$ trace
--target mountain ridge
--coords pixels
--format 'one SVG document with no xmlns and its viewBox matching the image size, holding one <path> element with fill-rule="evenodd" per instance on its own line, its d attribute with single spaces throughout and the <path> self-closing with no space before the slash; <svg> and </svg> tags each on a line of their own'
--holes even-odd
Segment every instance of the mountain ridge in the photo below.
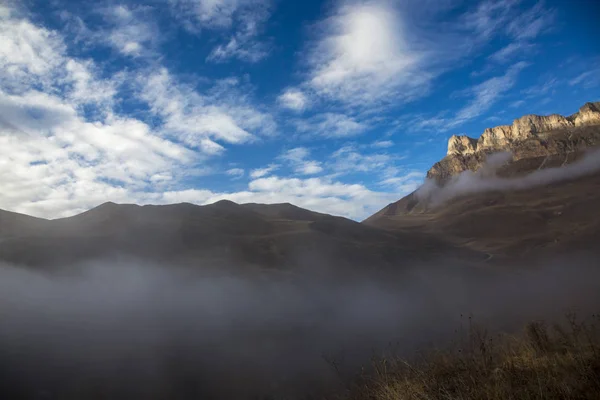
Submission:
<svg viewBox="0 0 600 400">
<path fill-rule="evenodd" d="M 394 233 L 344 218 L 310 211 L 288 204 L 265 205 L 261 204 L 240 205 L 229 201 L 223 201 L 200 207 L 189 203 L 169 205 L 139 205 L 106 203 L 75 216 L 55 220 L 33 219 L 16 213 L 15 222 L 0 229 L 0 261 L 35 267 L 62 266 L 109 257 L 124 256 L 142 260 L 200 267 L 285 270 L 309 269 L 315 273 L 324 273 L 328 270 L 380 269 L 397 268 L 432 257 L 462 257 L 480 259 L 480 255 L 424 235 L 410 235 L 400 232 Z M 36 221 L 35 226 L 29 228 L 30 221 Z"/>
<path fill-rule="evenodd" d="M 502 151 L 510 152 L 512 156 L 512 162 L 537 157 L 562 157 L 564 163 L 571 162 L 569 156 L 585 148 L 600 145 L 600 102 L 588 102 L 580 108 L 578 112 L 567 117 L 557 114 L 542 116 L 531 114 L 515 119 L 512 125 L 504 125 L 485 129 L 482 135 L 477 139 L 463 135 L 452 135 L 448 141 L 448 150 L 446 156 L 441 160 L 433 165 L 427 173 L 427 178 L 443 184 L 456 175 L 467 170 L 477 171 L 483 165 L 490 154 Z"/>
</svg>

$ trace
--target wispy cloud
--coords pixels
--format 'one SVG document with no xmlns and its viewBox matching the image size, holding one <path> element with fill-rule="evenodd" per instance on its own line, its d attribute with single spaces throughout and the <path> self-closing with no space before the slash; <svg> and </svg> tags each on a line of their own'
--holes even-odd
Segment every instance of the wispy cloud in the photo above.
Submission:
<svg viewBox="0 0 600 400">
<path fill-rule="evenodd" d="M 279 165 L 273 164 L 271 164 L 266 167 L 255 169 L 253 169 L 250 173 L 251 178 L 261 178 L 268 175 L 279 168 Z"/>
<path fill-rule="evenodd" d="M 549 95 L 553 93 L 561 83 L 556 77 L 546 77 L 538 84 L 534 85 L 522 90 L 520 93 L 524 98 L 529 99 L 537 98 L 541 96 Z"/>
<path fill-rule="evenodd" d="M 534 47 L 534 45 L 528 43 L 522 42 L 512 42 L 507 45 L 489 56 L 489 59 L 495 62 L 499 63 L 503 63 L 507 62 L 519 54 L 530 52 Z"/>
<path fill-rule="evenodd" d="M 515 108 L 519 108 L 523 106 L 526 102 L 523 100 L 519 100 L 512 102 L 510 105 L 510 107 Z"/>
<path fill-rule="evenodd" d="M 469 29 L 473 30 L 479 37 L 487 40 L 503 29 L 508 21 L 513 18 L 513 13 L 520 0 L 504 0 L 500 1 L 492 0 L 486 0 L 478 3 L 473 9 L 468 11 L 460 18 L 462 24 Z"/>
<path fill-rule="evenodd" d="M 600 68 L 596 68 L 589 71 L 586 71 L 580 74 L 569 80 L 569 86 L 576 86 L 588 89 L 595 87 L 600 86 Z"/>
<path fill-rule="evenodd" d="M 91 34 L 96 41 L 104 41 L 122 54 L 127 56 L 136 57 L 143 55 L 154 55 L 154 49 L 160 42 L 161 35 L 157 26 L 149 16 L 152 9 L 145 7 L 130 8 L 126 5 L 120 5 L 101 8 L 98 10 L 103 16 L 105 21 L 109 26 L 106 30 L 102 30 Z"/>
<path fill-rule="evenodd" d="M 320 173 L 324 170 L 323 169 L 320 162 L 313 160 L 309 159 L 310 154 L 310 150 L 304 147 L 298 147 L 285 151 L 280 157 L 281 159 L 291 164 L 295 172 L 296 173 L 302 175 L 312 175 Z"/>
<path fill-rule="evenodd" d="M 390 140 L 380 140 L 372 143 L 371 142 L 371 147 L 376 148 L 382 148 L 380 149 L 392 147 L 394 146 L 394 142 Z"/>
<path fill-rule="evenodd" d="M 193 25 L 188 28 L 196 27 L 196 29 L 206 28 L 208 29 L 231 28 L 234 24 L 238 14 L 243 8 L 248 7 L 256 3 L 262 3 L 264 2 L 249 0 L 212 0 L 208 1 L 202 0 L 167 0 L 176 15 Z"/>
<path fill-rule="evenodd" d="M 408 194 L 414 191 L 423 184 L 426 174 L 421 171 L 400 172 L 393 168 L 390 174 L 390 176 L 383 179 L 380 183 L 380 185 L 392 188 L 399 196 Z"/>
<path fill-rule="evenodd" d="M 278 98 L 278 102 L 282 107 L 290 109 L 296 111 L 302 111 L 309 107 L 309 99 L 303 91 L 293 88 L 289 88 L 284 91 Z"/>
<path fill-rule="evenodd" d="M 540 1 L 531 8 L 518 15 L 511 14 L 506 27 L 506 31 L 508 38 L 513 40 L 505 46 L 489 56 L 489 59 L 498 63 L 504 63 L 509 61 L 519 55 L 530 55 L 535 46 L 532 41 L 542 34 L 551 30 L 556 14 L 555 10 L 550 8 L 546 8 L 543 1 Z"/>
<path fill-rule="evenodd" d="M 244 176 L 246 174 L 245 173 L 244 169 L 240 168 L 233 168 L 226 171 L 226 174 L 230 176 L 234 179 L 238 179 Z"/>
<path fill-rule="evenodd" d="M 191 87 L 180 82 L 169 73 L 166 69 L 162 68 L 149 74 L 141 74 L 138 79 L 141 90 L 141 98 L 150 105 L 152 112 L 161 117 L 163 122 L 162 128 L 167 134 L 175 135 L 187 145 L 199 148 L 209 154 L 217 154 L 223 152 L 225 148 L 216 141 L 234 144 L 239 144 L 256 140 L 256 135 L 269 135 L 273 133 L 275 128 L 275 122 L 269 114 L 257 110 L 247 103 L 243 94 L 236 97 L 228 96 L 222 98 L 222 94 L 229 95 L 219 88 L 210 96 L 202 96 Z M 225 84 L 228 90 L 235 91 L 236 80 Z"/>
<path fill-rule="evenodd" d="M 521 56 L 521 59 L 529 59 L 533 50 L 536 46 L 534 40 L 539 36 L 550 31 L 554 21 L 556 13 L 554 9 L 546 7 L 543 1 L 538 2 L 529 8 L 522 8 L 523 3 L 519 0 L 499 1 L 488 0 L 480 3 L 474 10 L 466 14 L 465 21 L 466 25 L 474 27 L 481 37 L 490 40 L 493 36 L 502 34 L 509 42 L 503 47 L 491 54 L 488 59 L 495 63 L 506 63 Z M 484 70 L 491 70 L 493 66 L 487 65 Z"/>
<path fill-rule="evenodd" d="M 271 48 L 268 40 L 259 39 L 259 35 L 263 33 L 264 25 L 270 17 L 273 7 L 272 0 L 167 0 L 173 11 L 183 23 L 188 30 L 195 33 L 200 33 L 202 29 L 208 29 L 217 32 L 221 32 L 226 39 L 224 43 L 217 45 L 211 52 L 207 58 L 208 61 L 223 62 L 233 59 L 254 63 L 259 61 L 268 56 Z"/>
<path fill-rule="evenodd" d="M 507 26 L 507 33 L 517 40 L 530 40 L 535 38 L 547 30 L 551 29 L 557 12 L 553 9 L 546 8 L 544 1 L 539 1 L 531 8 L 522 12 L 517 16 L 513 17 Z"/>
<path fill-rule="evenodd" d="M 393 160 L 392 156 L 386 153 L 365 153 L 359 150 L 358 146 L 352 145 L 346 145 L 335 151 L 331 156 L 332 164 L 332 168 L 339 173 L 351 173 L 362 172 L 381 171 L 390 166 Z"/>
<path fill-rule="evenodd" d="M 353 118 L 344 114 L 332 113 L 318 114 L 310 118 L 295 121 L 295 125 L 298 132 L 325 137 L 348 137 L 360 134 L 367 130 L 369 126 L 363 122 L 359 122 Z"/>
<path fill-rule="evenodd" d="M 519 73 L 530 64 L 524 62 L 519 62 L 509 67 L 503 75 L 492 77 L 476 85 L 461 91 L 458 95 L 471 97 L 467 104 L 461 108 L 452 116 L 439 115 L 429 118 L 422 115 L 416 117 L 411 123 L 411 128 L 413 131 L 420 130 L 436 130 L 444 132 L 457 127 L 465 123 L 483 115 L 488 111 L 509 91 L 514 87 L 517 82 Z"/>
<path fill-rule="evenodd" d="M 521 70 L 529 65 L 524 62 L 520 62 L 511 66 L 504 75 L 491 78 L 475 86 L 467 91 L 475 97 L 464 107 L 458 111 L 456 115 L 449 123 L 449 127 L 457 126 L 469 120 L 474 119 L 490 109 L 495 102 L 505 93 L 514 87 L 519 73 Z"/>
</svg>

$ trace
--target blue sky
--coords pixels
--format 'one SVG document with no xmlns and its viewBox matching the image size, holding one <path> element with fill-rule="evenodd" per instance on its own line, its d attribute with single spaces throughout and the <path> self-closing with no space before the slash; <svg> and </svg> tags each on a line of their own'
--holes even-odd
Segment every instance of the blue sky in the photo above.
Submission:
<svg viewBox="0 0 600 400">
<path fill-rule="evenodd" d="M 224 199 L 240 202 L 290 202 L 306 208 L 360 220 L 418 187 L 429 167 L 445 155 L 448 137 L 454 133 L 479 137 L 485 128 L 507 123 L 524 114 L 573 113 L 587 101 L 600 101 L 600 30 L 595 20 L 600 11 L 597 1 L 463 0 L 372 0 L 291 1 L 277 0 L 152 0 L 142 4 L 132 1 L 4 0 L 0 10 L 0 208 L 50 218 L 73 215 L 106 201 L 146 204 L 186 202 L 205 204 Z"/>
</svg>

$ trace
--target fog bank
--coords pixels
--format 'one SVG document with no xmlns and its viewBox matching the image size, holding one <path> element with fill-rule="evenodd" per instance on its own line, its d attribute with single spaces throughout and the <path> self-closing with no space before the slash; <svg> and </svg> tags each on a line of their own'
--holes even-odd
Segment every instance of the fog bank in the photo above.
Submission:
<svg viewBox="0 0 600 400">
<path fill-rule="evenodd" d="M 492 329 L 509 329 L 533 318 L 558 318 L 571 309 L 591 311 L 600 304 L 600 273 L 595 260 L 582 257 L 576 260 L 564 260 L 525 270 L 485 271 L 442 264 L 409 270 L 383 280 L 365 277 L 342 283 L 312 279 L 210 275 L 200 276 L 169 267 L 131 262 L 118 264 L 101 262 L 79 266 L 67 274 L 53 275 L 0 264 L 0 389 L 5 398 L 154 398 L 261 398 L 254 396 L 276 395 L 298 398 L 327 389 L 334 390 L 343 382 L 326 360 L 337 360 L 342 376 L 349 377 L 369 361 L 371 354 L 392 349 L 407 356 L 432 344 L 439 345 L 457 339 L 455 331 L 466 327 L 468 315 Z"/>
</svg>

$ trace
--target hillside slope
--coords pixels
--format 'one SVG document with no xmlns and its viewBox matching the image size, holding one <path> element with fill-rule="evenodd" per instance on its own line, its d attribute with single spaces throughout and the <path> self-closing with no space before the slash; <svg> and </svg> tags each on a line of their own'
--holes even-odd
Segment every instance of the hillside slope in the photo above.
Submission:
<svg viewBox="0 0 600 400">
<path fill-rule="evenodd" d="M 184 204 L 157 206 L 120 205 L 108 203 L 73 217 L 56 220 L 43 220 L 17 215 L 11 225 L 4 224 L 0 234 L 0 260 L 34 266 L 55 266 L 108 257 L 129 256 L 154 262 L 183 264 L 201 267 L 251 267 L 281 270 L 309 269 L 319 273 L 334 269 L 362 269 L 395 268 L 437 257 L 481 257 L 425 235 L 405 235 L 368 226 L 343 218 L 312 212 L 287 204 L 264 205 L 254 204 L 240 205 L 226 200 L 207 206 Z"/>
</svg>

